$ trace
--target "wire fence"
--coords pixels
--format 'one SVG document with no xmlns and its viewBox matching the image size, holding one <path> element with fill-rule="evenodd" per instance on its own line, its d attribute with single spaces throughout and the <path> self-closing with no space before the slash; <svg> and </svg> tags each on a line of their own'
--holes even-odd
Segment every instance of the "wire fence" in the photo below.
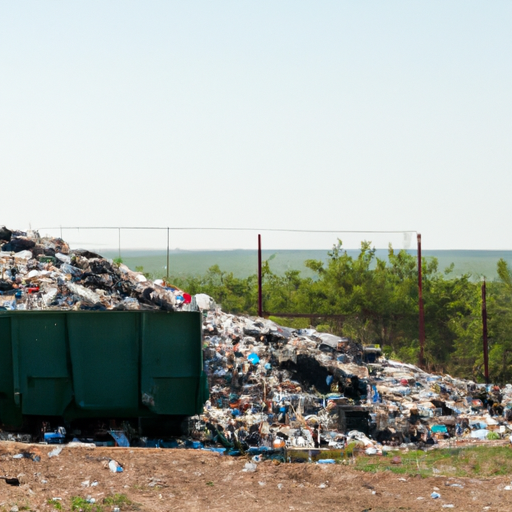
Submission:
<svg viewBox="0 0 512 512">
<path fill-rule="evenodd" d="M 415 231 L 367 231 L 249 228 L 220 227 L 216 228 L 205 227 L 111 226 L 79 226 L 38 227 L 41 236 L 59 237 L 67 241 L 71 247 L 87 249 L 112 259 L 120 259 L 131 268 L 141 267 L 153 277 L 203 275 L 211 266 L 216 265 L 238 277 L 245 277 L 257 273 L 257 234 L 261 234 L 263 241 L 262 259 L 269 262 L 273 272 L 281 274 L 288 270 L 299 270 L 307 274 L 309 270 L 303 265 L 306 259 L 326 260 L 328 252 L 341 238 L 344 246 L 356 255 L 362 241 L 370 241 L 385 256 L 389 243 L 398 249 L 411 247 Z"/>
</svg>

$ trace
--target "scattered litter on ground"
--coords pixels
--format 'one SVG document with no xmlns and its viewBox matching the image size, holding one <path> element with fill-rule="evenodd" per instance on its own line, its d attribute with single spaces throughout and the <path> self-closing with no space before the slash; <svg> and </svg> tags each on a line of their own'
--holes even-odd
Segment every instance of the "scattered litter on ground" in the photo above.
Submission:
<svg viewBox="0 0 512 512">
<path fill-rule="evenodd" d="M 48 457 L 54 457 L 59 456 L 63 448 L 60 446 L 58 447 L 57 447 L 48 453 Z"/>
<path fill-rule="evenodd" d="M 112 459 L 108 462 L 108 467 L 110 471 L 114 473 L 118 473 L 123 472 L 123 467 L 116 461 Z"/>
</svg>

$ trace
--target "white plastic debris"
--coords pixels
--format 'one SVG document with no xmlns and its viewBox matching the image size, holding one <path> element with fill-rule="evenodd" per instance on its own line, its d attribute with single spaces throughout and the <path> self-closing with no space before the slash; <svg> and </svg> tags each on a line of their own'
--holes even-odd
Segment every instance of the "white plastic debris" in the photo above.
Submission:
<svg viewBox="0 0 512 512">
<path fill-rule="evenodd" d="M 214 305 L 214 302 L 212 298 L 206 294 L 196 294 L 195 297 L 198 308 L 202 310 L 207 310 L 211 309 Z"/>
<path fill-rule="evenodd" d="M 58 446 L 48 453 L 48 457 L 52 458 L 53 457 L 59 456 L 59 455 L 62 451 L 63 448 L 60 446 Z"/>
<path fill-rule="evenodd" d="M 123 469 L 121 465 L 116 461 L 112 459 L 109 462 L 108 466 L 111 472 L 116 473 L 123 472 Z"/>
<path fill-rule="evenodd" d="M 241 471 L 248 472 L 255 472 L 257 468 L 257 466 L 255 463 L 251 462 L 247 462 L 245 465 L 243 470 Z"/>
</svg>

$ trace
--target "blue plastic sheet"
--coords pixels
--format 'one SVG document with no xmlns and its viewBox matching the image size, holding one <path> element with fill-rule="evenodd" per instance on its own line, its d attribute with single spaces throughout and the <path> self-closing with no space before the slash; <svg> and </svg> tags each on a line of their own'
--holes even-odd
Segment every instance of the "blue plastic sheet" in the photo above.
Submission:
<svg viewBox="0 0 512 512">
<path fill-rule="evenodd" d="M 226 448 L 222 447 L 216 448 L 218 447 L 210 447 L 206 448 L 202 448 L 202 450 L 207 451 L 223 454 L 226 452 Z"/>
<path fill-rule="evenodd" d="M 128 439 L 123 431 L 118 431 L 112 430 L 109 432 L 116 442 L 118 446 L 123 447 L 128 447 L 131 445 L 130 444 Z"/>
<path fill-rule="evenodd" d="M 204 446 L 201 442 L 197 441 L 186 440 L 185 445 L 188 448 L 196 449 L 200 449 L 204 448 Z"/>
<path fill-rule="evenodd" d="M 248 355 L 247 358 L 250 363 L 254 365 L 258 364 L 260 360 L 258 355 L 256 353 L 252 353 Z"/>
</svg>

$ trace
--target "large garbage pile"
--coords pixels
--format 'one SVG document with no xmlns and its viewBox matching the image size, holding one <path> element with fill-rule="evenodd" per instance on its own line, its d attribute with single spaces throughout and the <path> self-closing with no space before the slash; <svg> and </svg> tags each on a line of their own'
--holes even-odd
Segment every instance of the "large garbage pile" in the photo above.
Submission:
<svg viewBox="0 0 512 512">
<path fill-rule="evenodd" d="M 36 231 L 27 232 L 13 231 L 0 226 L 0 308 L 12 310 L 43 309 L 61 309 L 123 310 L 154 309 L 171 310 L 186 309 L 191 302 L 191 296 L 176 288 L 167 286 L 161 281 L 149 282 L 142 273 L 134 272 L 121 263 L 117 264 L 90 251 L 78 249 L 71 251 L 68 244 L 60 238 L 40 237 Z"/>
<path fill-rule="evenodd" d="M 456 438 L 478 440 L 502 438 L 509 435 L 512 428 L 512 384 L 501 388 L 453 378 L 448 375 L 431 375 L 415 366 L 385 359 L 379 347 L 363 347 L 348 339 L 310 329 L 292 330 L 265 319 L 226 314 L 206 295 L 191 296 L 161 281 L 151 282 L 142 274 L 86 250 L 73 250 L 60 238 L 41 237 L 37 232 L 13 231 L 0 226 L 0 310 L 59 309 L 123 310 L 144 309 L 183 310 L 200 308 L 204 316 L 204 363 L 209 382 L 210 396 L 202 415 L 191 420 L 191 437 L 185 446 L 219 445 L 233 454 L 245 451 L 262 452 L 282 449 L 319 448 L 340 449 L 352 442 L 363 446 L 368 453 L 378 453 L 398 446 L 429 445 Z"/>
<path fill-rule="evenodd" d="M 205 347 L 205 360 L 210 386 L 210 401 L 204 413 L 213 439 L 221 434 L 221 442 L 236 445 L 240 443 L 252 446 L 279 448 L 285 446 L 318 446 L 321 427 L 323 436 L 332 445 L 338 446 L 345 428 L 336 405 L 347 404 L 367 394 L 368 369 L 361 364 L 360 348 L 349 340 L 311 330 L 293 331 L 268 320 L 233 316 L 216 309 L 209 311 L 204 323 Z"/>
<path fill-rule="evenodd" d="M 472 440 L 497 439 L 510 435 L 512 428 L 512 385 L 500 388 L 442 375 L 430 375 L 416 366 L 385 359 L 378 347 L 363 347 L 347 339 L 309 329 L 293 330 L 280 326 L 269 320 L 230 315 L 223 312 L 206 296 L 196 296 L 197 302 L 204 310 L 205 364 L 210 386 L 210 398 L 203 415 L 195 422 L 196 437 L 204 442 L 218 442 L 230 451 L 249 450 L 255 452 L 283 448 L 321 448 L 338 449 L 352 442 L 364 447 L 368 453 L 374 454 L 401 446 L 426 446 L 445 442 L 455 438 Z"/>
</svg>

